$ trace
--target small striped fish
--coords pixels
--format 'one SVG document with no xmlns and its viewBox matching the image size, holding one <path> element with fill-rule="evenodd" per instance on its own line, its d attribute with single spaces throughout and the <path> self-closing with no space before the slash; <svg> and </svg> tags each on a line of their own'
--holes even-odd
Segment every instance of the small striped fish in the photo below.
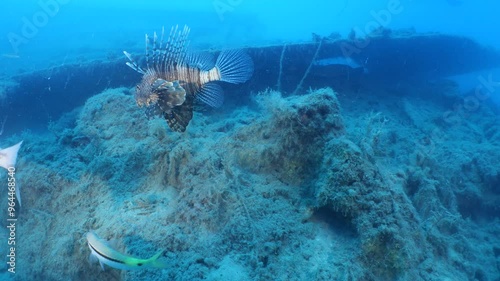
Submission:
<svg viewBox="0 0 500 281">
<path fill-rule="evenodd" d="M 117 269 L 130 270 L 144 268 L 165 268 L 167 265 L 159 260 L 163 252 L 159 252 L 149 259 L 142 259 L 123 254 L 110 247 L 107 243 L 99 237 L 93 232 L 88 232 L 86 236 L 88 245 L 91 252 L 90 256 L 90 260 L 98 260 L 102 268 L 104 271 L 104 264 Z"/>
<path fill-rule="evenodd" d="M 165 44 L 163 44 L 165 33 L 162 28 L 160 40 L 155 32 L 151 41 L 146 33 L 146 51 L 145 55 L 146 69 L 140 67 L 128 52 L 123 52 L 129 60 L 126 65 L 143 75 L 141 82 L 136 87 L 135 98 L 139 107 L 145 107 L 147 117 L 161 116 L 166 119 L 169 126 L 173 131 L 184 132 L 193 116 L 193 106 L 196 101 L 200 101 L 212 107 L 220 107 L 223 102 L 223 93 L 221 87 L 215 82 L 220 81 L 237 84 L 246 82 L 253 75 L 253 63 L 251 58 L 244 52 L 240 50 L 232 50 L 222 51 L 215 62 L 210 54 L 206 53 L 191 54 L 187 52 L 189 29 L 186 25 L 180 29 L 176 26 L 172 28 Z"/>
</svg>

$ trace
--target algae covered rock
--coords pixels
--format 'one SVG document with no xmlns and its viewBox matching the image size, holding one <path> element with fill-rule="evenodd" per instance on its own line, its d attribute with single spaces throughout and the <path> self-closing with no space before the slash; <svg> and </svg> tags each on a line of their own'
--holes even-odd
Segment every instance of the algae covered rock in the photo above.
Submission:
<svg viewBox="0 0 500 281">
<path fill-rule="evenodd" d="M 326 140 L 332 137 L 343 135 L 345 131 L 344 123 L 341 115 L 340 108 L 335 92 L 329 88 L 325 88 L 300 96 L 282 97 L 279 92 L 266 92 L 259 94 L 256 98 L 257 103 L 265 114 L 238 132 L 232 145 L 237 153 L 238 164 L 252 171 L 264 171 L 274 174 L 282 180 L 289 183 L 297 183 L 302 182 L 314 175 L 322 157 L 323 149 Z"/>
<path fill-rule="evenodd" d="M 419 230 L 418 220 L 411 204 L 403 193 L 401 188 L 391 183 L 380 173 L 379 168 L 370 162 L 362 153 L 360 148 L 347 138 L 342 137 L 332 139 L 325 145 L 323 162 L 316 182 L 315 195 L 317 202 L 317 209 L 325 216 L 341 219 L 342 223 L 352 230 L 360 243 L 361 251 L 358 258 L 371 272 L 377 276 L 393 280 L 409 269 L 416 266 L 422 257 L 422 248 L 426 247 Z"/>
</svg>

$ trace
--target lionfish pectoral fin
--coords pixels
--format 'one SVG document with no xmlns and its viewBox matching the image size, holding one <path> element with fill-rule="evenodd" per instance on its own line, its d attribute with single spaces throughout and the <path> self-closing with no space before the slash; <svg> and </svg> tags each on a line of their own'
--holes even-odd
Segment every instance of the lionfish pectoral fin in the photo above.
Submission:
<svg viewBox="0 0 500 281">
<path fill-rule="evenodd" d="M 161 79 L 157 79 L 152 86 L 155 92 L 161 97 L 162 103 L 166 105 L 168 108 L 174 108 L 181 105 L 185 102 L 186 98 L 186 90 L 182 87 L 180 85 L 178 81 L 171 82 Z"/>
<path fill-rule="evenodd" d="M 224 101 L 224 97 L 222 88 L 217 84 L 212 82 L 213 83 L 208 83 L 203 85 L 200 90 L 200 91 L 196 93 L 196 98 L 206 104 L 212 107 L 216 108 L 221 107 Z"/>
<path fill-rule="evenodd" d="M 125 51 L 123 51 L 124 55 L 129 59 L 129 62 L 126 62 L 127 67 L 128 66 L 139 73 L 144 74 L 145 74 L 145 71 L 136 63 L 134 59 L 133 59 L 131 54 Z"/>
<path fill-rule="evenodd" d="M 152 87 L 153 91 L 157 91 L 166 90 L 168 91 L 173 88 L 173 83 L 163 79 L 157 79 L 153 82 Z"/>
<path fill-rule="evenodd" d="M 177 93 L 181 92 L 185 93 L 184 89 L 177 80 L 172 82 L 162 79 L 157 79 L 153 82 L 152 87 L 154 92 L 166 91 L 166 93 Z"/>
<path fill-rule="evenodd" d="M 148 119 L 152 119 L 155 117 L 161 117 L 162 113 L 161 107 L 156 103 L 151 105 L 150 105 L 145 108 L 145 115 L 147 118 Z"/>
<path fill-rule="evenodd" d="M 185 102 L 181 105 L 175 107 L 169 112 L 164 112 L 164 118 L 166 119 L 167 123 L 172 130 L 178 132 L 184 132 L 193 116 L 193 99 L 192 95 L 187 95 Z"/>
</svg>

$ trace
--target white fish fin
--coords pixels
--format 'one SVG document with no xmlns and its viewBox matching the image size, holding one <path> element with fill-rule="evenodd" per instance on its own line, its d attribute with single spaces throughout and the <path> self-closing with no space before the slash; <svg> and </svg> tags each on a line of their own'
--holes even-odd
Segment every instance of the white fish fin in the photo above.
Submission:
<svg viewBox="0 0 500 281">
<path fill-rule="evenodd" d="M 17 182 L 15 192 L 16 198 L 18 202 L 20 207 L 22 206 L 20 191 L 21 185 L 20 186 L 19 182 Z"/>
<path fill-rule="evenodd" d="M 222 88 L 216 83 L 208 83 L 203 85 L 199 92 L 196 93 L 196 98 L 206 104 L 212 107 L 219 108 L 217 107 L 223 106 L 222 105 L 224 101 L 224 97 Z"/>
<path fill-rule="evenodd" d="M 105 271 L 105 268 L 103 263 L 99 260 L 99 263 L 101 267 L 102 271 Z"/>
<path fill-rule="evenodd" d="M 102 242 L 111 248 L 115 249 L 119 249 L 124 248 L 123 245 L 123 244 L 120 240 L 116 238 L 113 238 L 111 239 L 104 242 Z"/>
<path fill-rule="evenodd" d="M 206 52 L 200 52 L 198 53 L 191 53 L 186 56 L 186 62 L 188 66 L 198 68 L 198 69 L 207 71 L 213 68 L 215 65 L 214 55 L 210 53 Z"/>
<path fill-rule="evenodd" d="M 165 252 L 161 251 L 160 251 L 152 257 L 148 259 L 146 263 L 148 264 L 148 266 L 155 268 L 166 268 L 168 265 L 165 261 L 161 260 L 159 260 L 163 254 Z"/>
<path fill-rule="evenodd" d="M 21 145 L 23 141 L 22 141 L 18 143 L 17 144 L 7 148 L 0 150 L 0 166 L 6 169 L 10 168 L 15 166 L 17 159 L 17 155 Z"/>
<path fill-rule="evenodd" d="M 92 252 L 89 255 L 89 263 L 94 264 L 92 263 L 97 263 L 99 261 L 96 255 Z"/>
<path fill-rule="evenodd" d="M 217 59 L 216 63 L 216 67 L 220 73 L 220 81 L 236 84 L 243 83 L 250 79 L 253 73 L 254 67 L 253 61 L 250 56 L 241 50 L 227 50 L 221 52 Z"/>
</svg>

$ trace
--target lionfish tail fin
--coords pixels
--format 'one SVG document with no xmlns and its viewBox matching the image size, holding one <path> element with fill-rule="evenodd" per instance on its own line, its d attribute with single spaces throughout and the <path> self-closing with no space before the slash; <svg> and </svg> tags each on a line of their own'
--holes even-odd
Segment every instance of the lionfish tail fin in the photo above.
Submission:
<svg viewBox="0 0 500 281">
<path fill-rule="evenodd" d="M 221 52 L 216 62 L 216 67 L 220 74 L 220 81 L 222 81 L 234 84 L 238 84 L 243 83 L 250 79 L 253 73 L 254 67 L 253 62 L 251 58 L 248 54 L 241 50 L 227 50 Z"/>
</svg>

